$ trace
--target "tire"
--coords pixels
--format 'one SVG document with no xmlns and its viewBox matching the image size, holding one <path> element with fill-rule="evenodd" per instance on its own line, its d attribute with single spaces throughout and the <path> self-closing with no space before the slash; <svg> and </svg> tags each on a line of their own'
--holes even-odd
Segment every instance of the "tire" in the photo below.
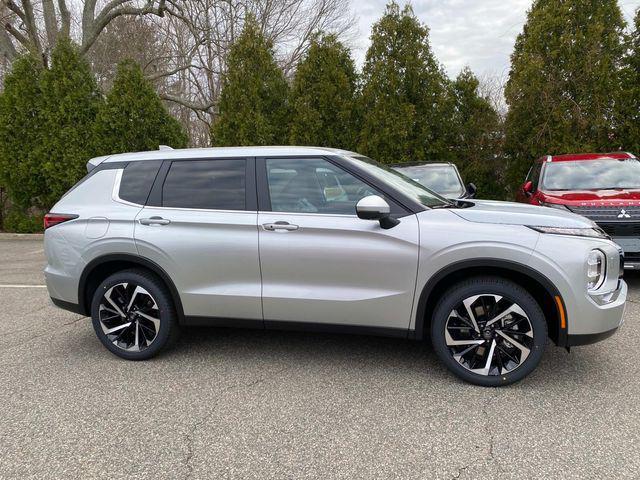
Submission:
<svg viewBox="0 0 640 480">
<path fill-rule="evenodd" d="M 103 281 L 94 292 L 91 308 L 93 326 L 98 338 L 107 349 L 119 357 L 129 360 L 146 360 L 156 355 L 163 349 L 173 344 L 179 335 L 179 329 L 176 310 L 168 289 L 160 279 L 148 271 L 140 269 L 132 269 L 115 273 Z"/>
<path fill-rule="evenodd" d="M 547 323 L 541 308 L 532 296 L 522 287 L 508 280 L 498 277 L 475 277 L 454 285 L 446 291 L 435 307 L 430 328 L 432 344 L 439 358 L 449 370 L 463 380 L 481 386 L 494 387 L 508 385 L 523 379 L 536 368 L 542 357 L 547 336 Z"/>
</svg>

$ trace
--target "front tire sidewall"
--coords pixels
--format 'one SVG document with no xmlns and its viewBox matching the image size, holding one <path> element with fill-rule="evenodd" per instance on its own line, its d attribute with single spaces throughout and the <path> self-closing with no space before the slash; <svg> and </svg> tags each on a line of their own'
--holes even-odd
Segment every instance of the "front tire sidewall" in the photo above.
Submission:
<svg viewBox="0 0 640 480">
<path fill-rule="evenodd" d="M 457 285 L 446 292 L 434 310 L 431 327 L 431 336 L 433 347 L 439 358 L 449 370 L 463 380 L 477 385 L 491 387 L 508 385 L 521 380 L 534 370 L 540 362 L 545 346 L 547 335 L 547 327 L 544 315 L 539 305 L 528 292 L 518 285 L 502 279 L 487 279 L 470 280 Z M 495 294 L 500 295 L 517 304 L 524 310 L 528 317 L 534 332 L 533 339 L 533 348 L 524 363 L 514 370 L 504 375 L 486 376 L 473 373 L 458 363 L 453 357 L 445 341 L 444 333 L 447 320 L 451 311 L 464 299 L 479 294 Z"/>
<path fill-rule="evenodd" d="M 146 272 L 124 271 L 110 276 L 98 286 L 94 294 L 91 307 L 93 327 L 98 338 L 107 349 L 119 357 L 129 360 L 144 360 L 155 356 L 168 342 L 177 327 L 175 311 L 169 294 L 159 281 Z M 155 300 L 159 310 L 160 322 L 159 332 L 150 346 L 139 352 L 126 351 L 113 344 L 103 332 L 99 317 L 99 306 L 105 292 L 114 285 L 125 282 L 140 286 L 146 289 Z"/>
</svg>

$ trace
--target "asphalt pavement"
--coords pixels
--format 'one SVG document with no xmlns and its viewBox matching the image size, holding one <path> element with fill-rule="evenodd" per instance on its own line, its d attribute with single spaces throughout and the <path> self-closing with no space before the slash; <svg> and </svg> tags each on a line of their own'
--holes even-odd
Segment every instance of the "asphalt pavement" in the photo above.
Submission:
<svg viewBox="0 0 640 480">
<path fill-rule="evenodd" d="M 50 303 L 42 276 L 44 261 L 41 237 L 0 235 L 0 478 L 91 478 L 332 479 L 625 478 L 640 478 L 640 348 L 640 276 L 626 275 L 631 288 L 624 325 L 616 335 L 601 343 L 573 349 L 571 353 L 549 344 L 540 367 L 524 381 L 506 388 L 488 389 L 465 384 L 448 373 L 437 361 L 429 345 L 396 339 L 321 334 L 213 329 L 188 329 L 173 350 L 147 362 L 128 362 L 111 355 L 96 339 L 89 319 L 57 309 Z"/>
</svg>

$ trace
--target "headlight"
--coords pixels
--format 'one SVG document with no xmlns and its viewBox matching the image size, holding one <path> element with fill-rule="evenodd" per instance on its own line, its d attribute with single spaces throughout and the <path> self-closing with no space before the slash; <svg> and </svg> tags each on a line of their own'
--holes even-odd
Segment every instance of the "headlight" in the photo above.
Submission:
<svg viewBox="0 0 640 480">
<path fill-rule="evenodd" d="M 604 282 L 606 275 L 606 256 L 601 250 L 595 249 L 589 253 L 587 260 L 587 290 L 592 291 L 597 290 Z"/>
<path fill-rule="evenodd" d="M 562 204 L 549 203 L 541 201 L 540 204 L 541 206 L 553 208 L 562 210 L 566 211 L 570 211 L 570 209 L 564 205 Z"/>
<path fill-rule="evenodd" d="M 555 227 L 533 226 L 528 227 L 542 233 L 564 235 L 598 238 L 609 238 L 605 232 L 598 227 L 588 228 L 573 228 Z"/>
</svg>

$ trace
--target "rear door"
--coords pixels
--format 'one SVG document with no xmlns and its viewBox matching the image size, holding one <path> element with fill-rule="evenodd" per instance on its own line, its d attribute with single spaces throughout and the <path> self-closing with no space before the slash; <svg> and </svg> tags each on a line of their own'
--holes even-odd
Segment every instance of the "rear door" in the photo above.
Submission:
<svg viewBox="0 0 640 480">
<path fill-rule="evenodd" d="M 377 221 L 360 220 L 355 214 L 357 200 L 369 195 L 384 195 L 360 178 L 324 158 L 257 158 L 260 210 L 258 214 L 260 255 L 263 284 L 263 308 L 266 327 L 284 327 L 288 324 L 302 323 L 383 329 L 386 334 L 406 335 L 411 316 L 418 261 L 418 225 L 416 215 L 406 212 L 401 215 L 401 223 L 392 229 L 383 230 Z"/>
<path fill-rule="evenodd" d="M 159 264 L 173 280 L 180 294 L 185 315 L 190 323 L 212 324 L 232 319 L 231 325 L 240 325 L 242 320 L 252 320 L 262 324 L 260 267 L 258 255 L 257 206 L 255 186 L 255 164 L 253 158 L 229 158 L 165 161 L 161 169 L 147 204 L 136 217 L 135 238 L 139 254 Z"/>
</svg>

